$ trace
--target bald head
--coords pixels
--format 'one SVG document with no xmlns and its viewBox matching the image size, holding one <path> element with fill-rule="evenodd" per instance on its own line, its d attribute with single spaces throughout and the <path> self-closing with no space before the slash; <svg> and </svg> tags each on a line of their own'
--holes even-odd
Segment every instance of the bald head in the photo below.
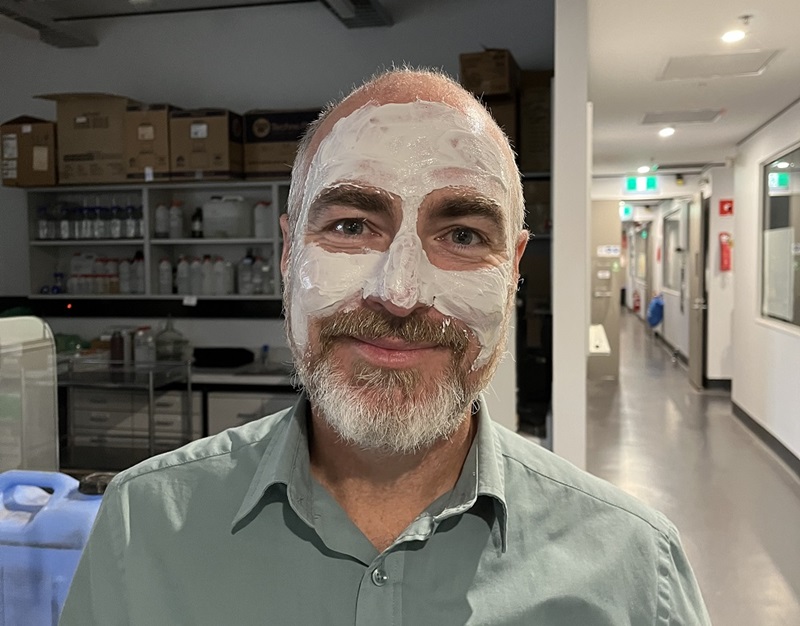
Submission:
<svg viewBox="0 0 800 626">
<path fill-rule="evenodd" d="M 306 178 L 310 164 L 320 144 L 339 120 L 347 117 L 367 104 L 380 105 L 392 103 L 408 103 L 420 101 L 443 103 L 473 118 L 476 122 L 475 127 L 496 143 L 503 154 L 508 170 L 515 180 L 515 188 L 511 194 L 513 206 L 508 207 L 512 224 L 517 232 L 523 230 L 524 210 L 521 186 L 513 152 L 505 135 L 482 104 L 476 98 L 457 83 L 443 74 L 427 70 L 394 69 L 374 77 L 326 110 L 315 123 L 310 126 L 299 148 L 293 168 L 288 210 L 290 222 L 294 222 L 304 197 Z"/>
</svg>

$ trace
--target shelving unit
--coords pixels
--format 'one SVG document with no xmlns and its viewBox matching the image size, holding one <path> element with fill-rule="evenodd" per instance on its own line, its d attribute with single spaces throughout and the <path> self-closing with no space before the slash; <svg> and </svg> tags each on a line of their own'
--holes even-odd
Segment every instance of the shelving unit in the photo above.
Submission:
<svg viewBox="0 0 800 626">
<path fill-rule="evenodd" d="M 260 256 L 268 267 L 270 292 L 253 295 L 230 294 L 225 296 L 193 294 L 194 300 L 280 301 L 281 295 L 279 266 L 281 249 L 279 214 L 285 210 L 289 181 L 197 181 L 195 182 L 106 185 L 100 186 L 39 188 L 28 191 L 29 246 L 31 297 L 38 300 L 121 300 L 184 301 L 184 295 L 159 293 L 158 264 L 163 257 L 169 259 L 174 269 L 180 257 L 221 257 L 235 266 L 250 248 L 256 256 Z M 124 239 L 37 239 L 38 208 L 56 205 L 61 203 L 79 207 L 112 206 L 141 206 L 143 237 Z M 144 293 L 130 294 L 78 294 L 74 293 L 44 294 L 41 289 L 53 285 L 55 273 L 63 273 L 66 280 L 69 275 L 70 258 L 83 251 L 101 258 L 130 259 L 138 252 L 142 254 L 144 266 Z M 188 238 L 191 213 L 214 196 L 240 196 L 252 207 L 258 200 L 269 200 L 271 212 L 268 238 Z M 186 236 L 175 239 L 154 237 L 155 209 L 162 204 L 169 206 L 174 199 L 183 202 L 183 222 Z"/>
</svg>

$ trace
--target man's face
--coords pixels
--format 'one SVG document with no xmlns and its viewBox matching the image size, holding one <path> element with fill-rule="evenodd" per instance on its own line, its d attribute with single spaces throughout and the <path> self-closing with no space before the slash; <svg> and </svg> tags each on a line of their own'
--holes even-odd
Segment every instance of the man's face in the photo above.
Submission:
<svg viewBox="0 0 800 626">
<path fill-rule="evenodd" d="M 450 434 L 465 417 L 468 405 L 489 381 L 504 342 L 518 250 L 509 215 L 514 175 L 498 143 L 485 132 L 485 117 L 476 112 L 468 114 L 441 103 L 417 102 L 401 104 L 366 105 L 338 121 L 320 143 L 310 165 L 303 200 L 293 233 L 286 232 L 287 291 L 290 337 L 301 378 L 316 406 L 345 440 L 367 447 L 406 453 Z"/>
</svg>

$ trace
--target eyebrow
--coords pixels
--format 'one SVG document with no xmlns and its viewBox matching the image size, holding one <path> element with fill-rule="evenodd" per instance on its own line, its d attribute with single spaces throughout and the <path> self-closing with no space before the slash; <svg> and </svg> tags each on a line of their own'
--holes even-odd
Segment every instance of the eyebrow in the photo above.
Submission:
<svg viewBox="0 0 800 626">
<path fill-rule="evenodd" d="M 309 209 L 309 221 L 313 222 L 325 213 L 326 209 L 334 205 L 339 205 L 356 208 L 368 213 L 385 214 L 391 215 L 394 207 L 392 199 L 386 193 L 352 185 L 338 185 L 323 190 L 312 203 Z"/>
<path fill-rule="evenodd" d="M 500 205 L 491 199 L 481 196 L 466 196 L 450 198 L 439 203 L 431 210 L 431 216 L 436 219 L 448 219 L 466 217 L 478 217 L 488 220 L 501 234 L 505 235 L 506 229 L 506 221 L 505 214 Z"/>
</svg>

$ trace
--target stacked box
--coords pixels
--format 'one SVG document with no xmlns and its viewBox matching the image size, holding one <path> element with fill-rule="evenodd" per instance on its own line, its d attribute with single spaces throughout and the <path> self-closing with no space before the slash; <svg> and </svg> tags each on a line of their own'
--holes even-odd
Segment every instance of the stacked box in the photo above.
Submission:
<svg viewBox="0 0 800 626">
<path fill-rule="evenodd" d="M 320 112 L 318 108 L 311 110 L 285 111 L 254 110 L 246 112 L 244 116 L 245 126 L 244 166 L 245 176 L 251 178 L 280 175 L 288 175 L 291 171 L 299 142 L 309 124 L 318 118 Z"/>
<path fill-rule="evenodd" d="M 176 180 L 195 179 L 226 179 L 242 177 L 243 169 L 243 132 L 241 116 L 225 109 L 174 110 L 170 114 L 170 131 L 171 177 Z"/>
<path fill-rule="evenodd" d="M 2 182 L 4 186 L 23 187 L 51 186 L 57 183 L 56 162 L 56 123 L 27 116 L 21 116 L 0 125 L 0 157 L 2 161 Z"/>
<path fill-rule="evenodd" d="M 128 97 L 99 93 L 65 93 L 39 96 L 44 99 L 55 101 L 57 106 L 57 159 L 58 180 L 60 184 L 112 183 L 125 182 L 126 176 L 124 151 L 125 141 L 125 117 L 127 106 L 133 102 Z"/>
</svg>

